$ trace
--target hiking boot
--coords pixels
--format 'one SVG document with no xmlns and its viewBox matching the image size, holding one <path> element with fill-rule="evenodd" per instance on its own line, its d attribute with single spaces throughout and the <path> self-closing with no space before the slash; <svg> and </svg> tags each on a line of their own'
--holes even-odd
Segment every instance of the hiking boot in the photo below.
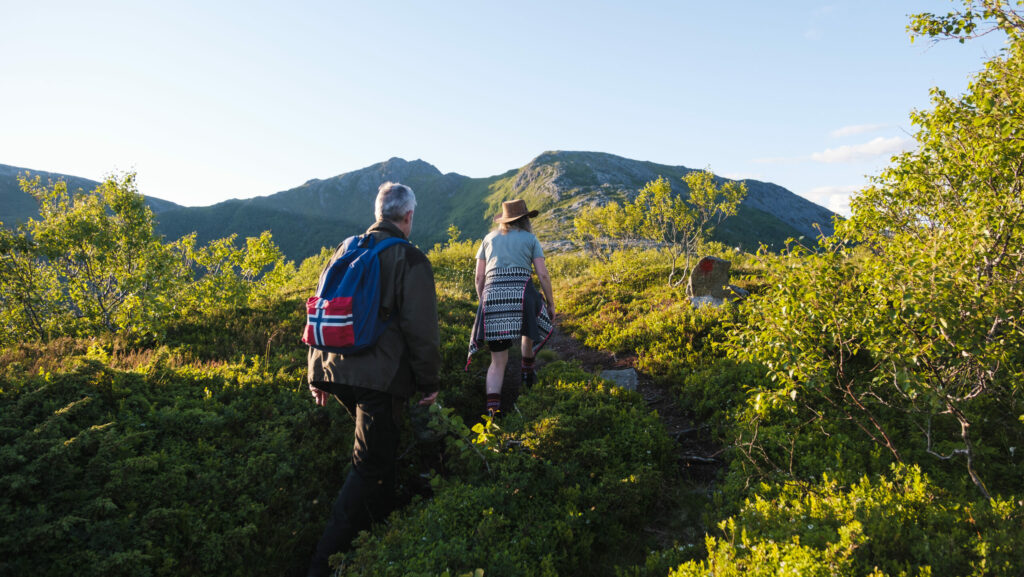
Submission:
<svg viewBox="0 0 1024 577">
<path fill-rule="evenodd" d="M 521 381 L 523 389 L 527 389 L 531 387 L 537 382 L 537 378 L 535 370 L 526 370 L 521 372 Z"/>
</svg>

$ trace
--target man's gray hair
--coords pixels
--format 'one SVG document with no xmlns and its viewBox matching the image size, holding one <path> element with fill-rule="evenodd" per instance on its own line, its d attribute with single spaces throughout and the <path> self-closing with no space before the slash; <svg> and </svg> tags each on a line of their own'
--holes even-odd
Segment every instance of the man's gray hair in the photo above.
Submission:
<svg viewBox="0 0 1024 577">
<path fill-rule="evenodd" d="M 414 210 L 416 205 L 416 199 L 413 190 L 408 186 L 388 181 L 380 185 L 375 203 L 375 219 L 380 220 L 387 220 L 395 222 L 402 220 L 408 212 Z"/>
</svg>

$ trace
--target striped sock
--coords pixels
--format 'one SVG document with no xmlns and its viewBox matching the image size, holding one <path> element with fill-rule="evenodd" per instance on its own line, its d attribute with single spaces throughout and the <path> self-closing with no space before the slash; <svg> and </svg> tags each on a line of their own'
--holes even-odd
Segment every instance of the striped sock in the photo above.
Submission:
<svg viewBox="0 0 1024 577">
<path fill-rule="evenodd" d="M 489 393 L 487 395 L 486 410 L 488 415 L 492 416 L 499 411 L 501 402 L 501 393 Z"/>
</svg>

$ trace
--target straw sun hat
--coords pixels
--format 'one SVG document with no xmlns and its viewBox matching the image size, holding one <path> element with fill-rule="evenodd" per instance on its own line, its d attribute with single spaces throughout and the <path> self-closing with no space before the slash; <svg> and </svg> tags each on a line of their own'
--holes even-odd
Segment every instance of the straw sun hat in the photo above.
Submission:
<svg viewBox="0 0 1024 577">
<path fill-rule="evenodd" d="M 503 202 L 502 207 L 502 214 L 494 218 L 494 221 L 500 223 L 507 223 L 515 221 L 525 217 L 533 218 L 539 214 L 537 210 L 528 211 L 527 206 L 524 200 L 519 199 Z"/>
</svg>

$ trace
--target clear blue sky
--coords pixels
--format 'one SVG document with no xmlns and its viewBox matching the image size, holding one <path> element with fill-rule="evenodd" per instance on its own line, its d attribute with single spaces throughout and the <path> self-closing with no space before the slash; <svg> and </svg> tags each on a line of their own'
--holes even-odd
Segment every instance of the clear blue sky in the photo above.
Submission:
<svg viewBox="0 0 1024 577">
<path fill-rule="evenodd" d="M 397 157 L 426 160 L 443 171 L 483 178 L 522 166 L 546 150 L 590 150 L 667 164 L 710 169 L 724 176 L 772 181 L 833 210 L 844 211 L 846 197 L 886 165 L 890 156 L 911 142 L 910 110 L 930 107 L 929 87 L 937 86 L 958 94 L 1003 41 L 994 37 L 966 44 L 911 42 L 905 30 L 911 12 L 947 12 L 961 5 L 943 0 L 801 1 L 765 2 L 482 0 L 285 2 L 0 0 L 0 163 L 97 179 L 116 171 L 135 170 L 141 193 L 192 206 L 270 194 Z"/>
</svg>

